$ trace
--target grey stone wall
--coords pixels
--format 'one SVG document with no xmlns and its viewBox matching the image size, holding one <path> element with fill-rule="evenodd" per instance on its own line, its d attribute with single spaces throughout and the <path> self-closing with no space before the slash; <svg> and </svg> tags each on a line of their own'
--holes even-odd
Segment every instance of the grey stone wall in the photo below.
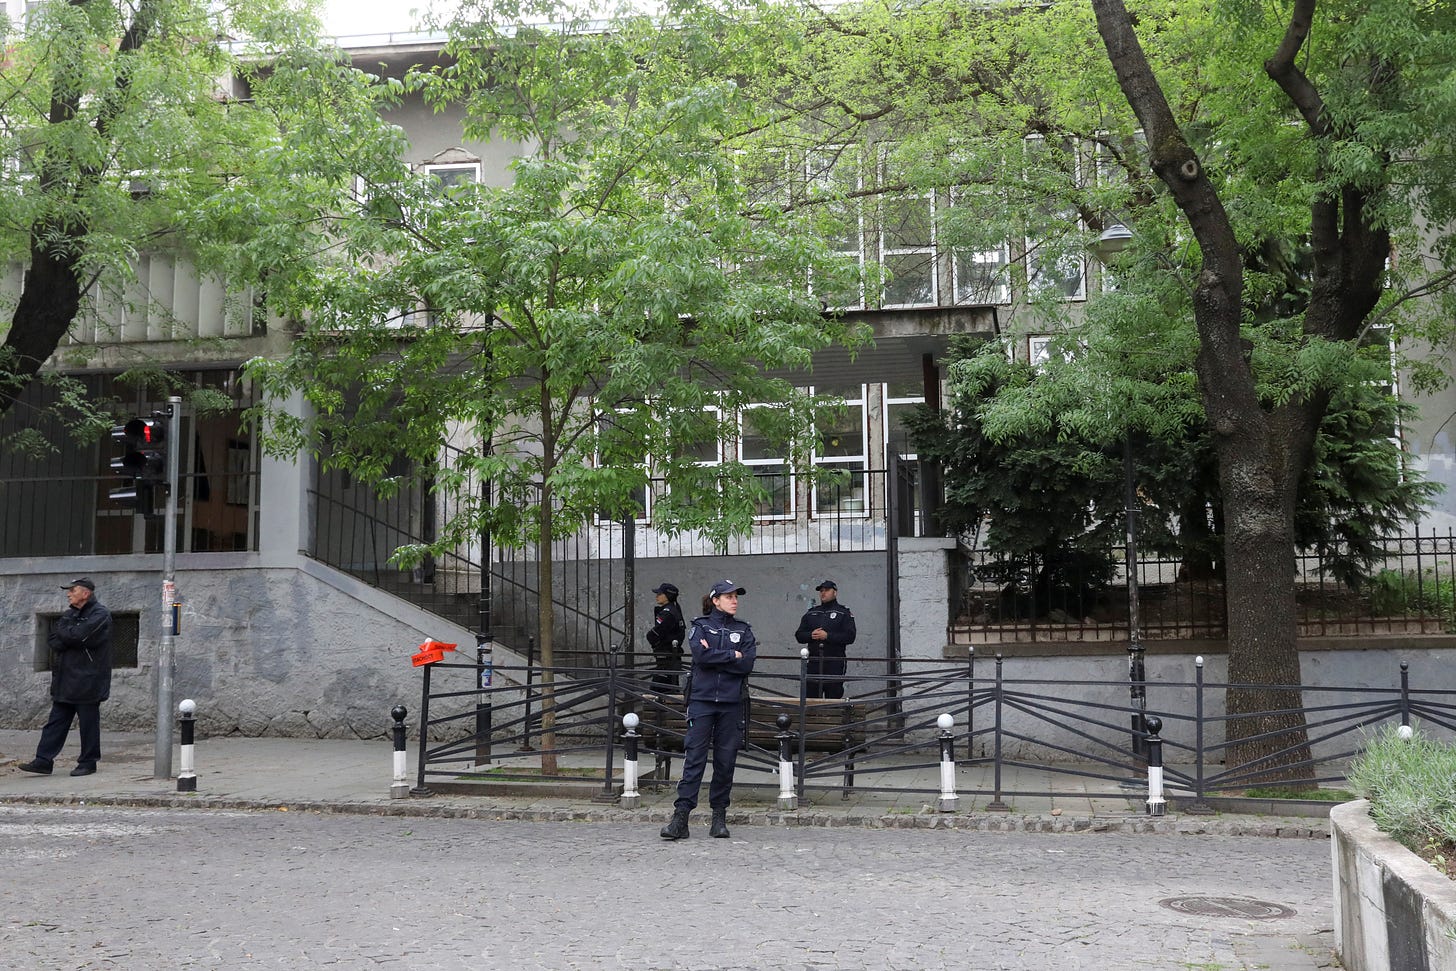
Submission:
<svg viewBox="0 0 1456 971">
<path fill-rule="evenodd" d="M 199 731 L 211 736 L 232 734 L 351 738 L 386 737 L 390 709 L 394 704 L 418 705 L 420 676 L 408 659 L 422 641 L 432 637 L 461 644 L 472 658 L 474 642 L 469 633 L 368 589 L 351 589 L 352 579 L 321 568 L 240 568 L 177 571 L 178 590 L 184 603 L 182 634 L 175 642 L 174 699 L 192 698 L 198 702 Z M 0 656 L 0 724 L 12 728 L 38 728 L 49 708 L 49 674 L 37 669 L 37 652 L 45 637 L 40 615 L 53 614 L 66 605 L 59 585 L 77 573 L 0 576 L 0 628 L 7 632 Z M 154 698 L 155 666 L 161 633 L 160 574 L 154 571 L 93 571 L 99 600 L 114 611 L 140 612 L 138 667 L 114 672 L 111 700 L 102 706 L 104 730 L 150 730 L 155 724 Z"/>
</svg>

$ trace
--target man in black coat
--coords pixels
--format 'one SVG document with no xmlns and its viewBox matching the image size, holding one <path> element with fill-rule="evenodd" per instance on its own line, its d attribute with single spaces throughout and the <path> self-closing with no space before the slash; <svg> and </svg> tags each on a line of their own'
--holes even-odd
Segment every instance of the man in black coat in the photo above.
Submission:
<svg viewBox="0 0 1456 971">
<path fill-rule="evenodd" d="M 827 578 L 815 588 L 821 602 L 806 611 L 795 634 L 798 643 L 807 645 L 810 651 L 807 676 L 807 697 L 837 699 L 844 697 L 844 676 L 847 668 L 846 647 L 855 641 L 857 634 L 853 613 L 837 601 L 837 583 Z"/>
<path fill-rule="evenodd" d="M 34 760 L 20 765 L 22 771 L 50 775 L 55 759 L 64 747 L 73 719 L 79 722 L 81 748 L 77 764 L 70 775 L 82 776 L 94 773 L 101 756 L 99 704 L 108 699 L 112 672 L 111 615 L 95 598 L 95 584 L 83 576 L 62 587 L 67 593 L 69 607 L 54 622 L 47 641 L 51 651 L 51 712 L 43 728 Z"/>
</svg>

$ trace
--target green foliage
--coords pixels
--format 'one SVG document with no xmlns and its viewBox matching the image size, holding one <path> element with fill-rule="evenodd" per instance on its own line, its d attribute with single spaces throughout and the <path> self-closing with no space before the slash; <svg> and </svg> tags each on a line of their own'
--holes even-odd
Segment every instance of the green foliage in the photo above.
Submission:
<svg viewBox="0 0 1456 971">
<path fill-rule="evenodd" d="M 1401 739 L 1393 726 L 1387 726 L 1374 735 L 1346 773 L 1347 784 L 1370 801 L 1370 816 L 1379 828 L 1414 852 L 1419 853 L 1432 846 L 1456 846 L 1456 787 L 1451 783 L 1456 777 L 1456 747 L 1448 742 L 1437 742 L 1418 728 L 1411 739 Z"/>
<path fill-rule="evenodd" d="M 1381 569 L 1364 586 L 1374 616 L 1398 616 L 1421 615 L 1443 618 L 1449 630 L 1456 622 L 1456 580 L 1449 576 L 1440 576 L 1433 570 L 1428 568 L 1421 571 Z"/>
<path fill-rule="evenodd" d="M 437 110 L 463 106 L 465 139 L 513 156 L 508 184 L 442 187 L 427 173 L 406 173 L 367 143 L 308 148 L 331 173 L 359 172 L 370 187 L 368 201 L 327 214 L 334 258 L 274 276 L 270 293 L 308 322 L 283 359 L 249 365 L 267 392 L 270 448 L 317 448 L 328 435 L 327 462 L 372 483 L 386 481 L 402 460 L 447 492 L 469 481 L 491 480 L 495 499 L 440 527 L 438 546 L 447 549 L 488 528 L 497 543 L 523 543 L 567 535 L 597 515 L 629 512 L 653 474 L 668 479 L 667 489 L 653 496 L 654 523 L 667 530 L 697 529 L 721 543 L 748 526 L 763 491 L 745 467 L 705 468 L 695 457 L 705 445 L 731 439 L 746 404 L 775 403 L 771 424 L 797 462 L 809 454 L 809 421 L 819 404 L 785 375 L 805 371 L 817 348 L 863 342 L 861 331 L 825 314 L 805 282 L 843 287 L 858 270 L 778 207 L 755 200 L 747 173 L 756 160 L 732 141 L 763 122 L 732 78 L 743 70 L 737 25 L 702 7 L 672 12 L 672 30 L 640 16 L 620 16 L 607 28 L 565 3 L 463 5 L 450 24 L 449 65 L 347 92 L 362 102 L 414 98 Z M 462 434 L 489 442 L 490 449 L 458 452 L 451 468 L 441 468 L 440 442 Z M 296 393 L 318 417 L 303 424 L 281 405 Z"/>
</svg>

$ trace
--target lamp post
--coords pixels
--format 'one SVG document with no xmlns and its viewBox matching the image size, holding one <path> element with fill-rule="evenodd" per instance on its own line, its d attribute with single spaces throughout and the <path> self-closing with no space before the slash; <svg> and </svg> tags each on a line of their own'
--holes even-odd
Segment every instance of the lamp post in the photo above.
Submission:
<svg viewBox="0 0 1456 971">
<path fill-rule="evenodd" d="M 1125 509 L 1125 561 L 1128 604 L 1128 646 L 1132 750 L 1134 757 L 1147 759 L 1145 651 L 1141 635 L 1139 572 L 1137 544 L 1137 498 L 1136 475 L 1132 443 L 1132 431 L 1130 427 L 1125 432 L 1124 449 Z M 1091 248 L 1098 260 L 1107 269 L 1114 258 L 1128 247 L 1133 237 L 1132 231 L 1120 221 L 1112 221 L 1101 233 Z"/>
</svg>

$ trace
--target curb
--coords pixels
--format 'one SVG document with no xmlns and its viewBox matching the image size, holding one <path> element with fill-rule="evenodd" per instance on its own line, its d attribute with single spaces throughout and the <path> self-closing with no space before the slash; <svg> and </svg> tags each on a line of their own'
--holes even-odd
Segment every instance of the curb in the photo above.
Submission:
<svg viewBox="0 0 1456 971">
<path fill-rule="evenodd" d="M 790 828 L 910 829 L 1053 834 L 1111 833 L 1166 835 L 1210 835 L 1305 839 L 1329 839 L 1328 824 L 1311 825 L 1311 819 L 1279 817 L 1080 817 L 1010 814 L 847 813 L 755 811 L 729 812 L 730 824 Z M 663 824 L 673 815 L 666 809 L 631 810 L 607 808 L 525 807 L 408 803 L 297 802 L 178 796 L 97 796 L 93 797 L 32 795 L 0 797 L 0 806 L 27 805 L 31 806 L 145 808 L 272 812 L 306 812 L 345 815 L 539 822 L 619 823 Z"/>
</svg>

